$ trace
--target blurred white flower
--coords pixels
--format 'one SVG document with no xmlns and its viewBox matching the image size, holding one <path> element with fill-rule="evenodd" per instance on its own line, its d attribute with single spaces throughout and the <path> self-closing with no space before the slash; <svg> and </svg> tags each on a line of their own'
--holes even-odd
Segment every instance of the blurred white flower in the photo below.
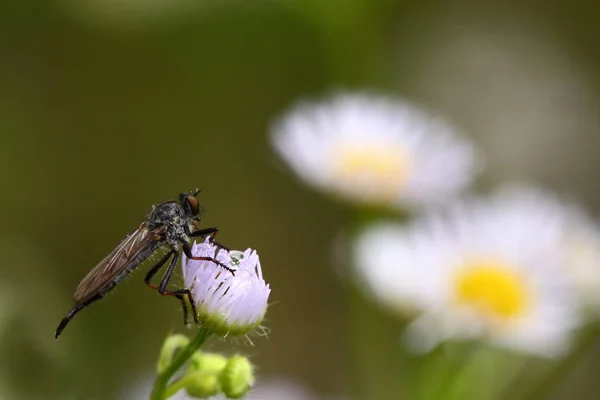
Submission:
<svg viewBox="0 0 600 400">
<path fill-rule="evenodd" d="M 448 196 L 458 193 L 471 183 L 478 169 L 474 146 L 459 136 L 453 127 L 409 103 L 384 97 L 365 94 L 339 94 L 329 99 L 314 103 L 299 103 L 272 125 L 272 141 L 275 148 L 301 179 L 308 184 L 358 202 L 401 206 L 411 208 L 447 201 Z"/>
<path fill-rule="evenodd" d="M 204 324 L 216 333 L 234 335 L 245 334 L 257 327 L 262 321 L 267 309 L 270 288 L 263 278 L 260 262 L 256 251 L 248 248 L 245 252 L 235 251 L 228 252 L 222 249 L 218 253 L 217 260 L 235 270 L 235 275 L 225 270 L 220 266 L 210 261 L 188 260 L 184 254 L 182 264 L 185 286 L 191 289 L 200 319 Z M 213 257 L 219 249 L 207 239 L 204 243 L 193 244 L 192 253 L 195 257 Z"/>
<path fill-rule="evenodd" d="M 560 227 L 557 233 L 558 242 L 557 246 L 565 252 L 564 261 L 560 266 L 566 274 L 584 312 L 588 313 L 591 311 L 600 316 L 600 267 L 600 228 L 586 211 L 572 202 L 568 202 L 561 199 L 549 192 L 541 189 L 529 187 L 508 186 L 499 192 L 502 196 L 522 213 L 530 213 L 541 218 L 546 218 L 544 214 L 540 214 L 540 210 L 546 210 L 546 214 L 552 214 L 556 220 L 560 219 Z"/>
<path fill-rule="evenodd" d="M 410 233 L 397 224 L 389 223 L 381 223 L 367 229 L 360 234 L 353 247 L 354 256 L 353 257 L 359 279 L 368 293 L 389 308 L 401 314 L 410 314 L 418 308 L 422 301 L 420 300 L 427 288 L 422 285 L 423 281 L 422 276 L 423 270 L 413 265 L 412 256 L 419 249 L 412 247 L 421 243 L 410 241 Z"/>
<path fill-rule="evenodd" d="M 572 260 L 566 267 L 588 311 L 593 311 L 596 315 L 600 315 L 600 233 L 598 227 L 591 223 L 578 231 L 574 231 L 572 236 L 568 239 L 567 244 L 568 248 L 571 252 Z"/>
<path fill-rule="evenodd" d="M 390 224 L 379 224 L 368 229 L 356 240 L 355 255 L 357 271 L 375 297 L 389 306 L 404 308 L 408 305 L 421 313 L 409 328 L 406 339 L 416 350 L 427 351 L 441 341 L 456 339 L 486 339 L 497 345 L 545 356 L 556 356 L 567 350 L 571 333 L 581 321 L 579 310 L 583 303 L 568 268 L 579 268 L 565 239 L 582 227 L 579 211 L 540 191 L 504 190 L 487 199 L 469 199 L 453 205 L 443 212 L 431 214 L 416 221 L 407 228 Z"/>
</svg>

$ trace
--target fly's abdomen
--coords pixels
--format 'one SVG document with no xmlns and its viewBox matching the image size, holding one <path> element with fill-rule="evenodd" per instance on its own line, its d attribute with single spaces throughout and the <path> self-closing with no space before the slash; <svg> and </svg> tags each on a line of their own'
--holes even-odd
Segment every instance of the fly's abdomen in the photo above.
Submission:
<svg viewBox="0 0 600 400">
<path fill-rule="evenodd" d="M 121 282 L 132 272 L 145 260 L 153 254 L 157 249 L 158 243 L 154 242 L 145 248 L 139 251 L 125 267 L 122 271 L 117 274 L 105 287 L 100 290 L 98 294 L 101 296 L 103 296 L 110 291 Z"/>
<path fill-rule="evenodd" d="M 94 298 L 102 297 L 124 279 L 142 262 L 158 249 L 159 245 L 159 241 L 148 241 L 134 252 L 130 254 L 126 251 L 132 249 L 129 247 L 120 247 L 118 252 L 114 252 L 109 255 L 84 278 L 77 288 L 74 295 L 74 300 L 79 304 L 86 304 Z"/>
</svg>

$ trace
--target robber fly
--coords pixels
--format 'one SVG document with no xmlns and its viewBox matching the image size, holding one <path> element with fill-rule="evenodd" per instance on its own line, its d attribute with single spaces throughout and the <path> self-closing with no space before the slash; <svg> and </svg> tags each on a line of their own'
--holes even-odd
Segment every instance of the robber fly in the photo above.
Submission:
<svg viewBox="0 0 600 400">
<path fill-rule="evenodd" d="M 196 197 L 199 192 L 196 188 L 195 193 L 180 193 L 179 202 L 169 201 L 153 206 L 146 221 L 141 224 L 121 241 L 113 251 L 88 273 L 86 277 L 79 283 L 73 296 L 76 304 L 61 321 L 55 333 L 56 339 L 73 317 L 81 310 L 93 302 L 101 299 L 144 261 L 161 249 L 168 248 L 167 253 L 150 269 L 145 278 L 145 283 L 163 295 L 173 296 L 180 300 L 183 308 L 184 324 L 187 324 L 187 309 L 184 296 L 189 298 L 195 322 L 198 323 L 195 305 L 190 289 L 167 290 L 167 286 L 182 251 L 190 259 L 211 261 L 234 274 L 233 270 L 216 260 L 217 253 L 212 257 L 193 257 L 189 243 L 191 238 L 196 237 L 209 238 L 217 247 L 217 252 L 221 249 L 229 250 L 213 239 L 218 231 L 216 227 L 199 229 L 198 225 L 201 208 Z M 171 257 L 171 261 L 161 281 L 158 286 L 150 282 L 153 277 L 168 260 Z M 192 231 L 192 226 L 197 229 Z"/>
</svg>

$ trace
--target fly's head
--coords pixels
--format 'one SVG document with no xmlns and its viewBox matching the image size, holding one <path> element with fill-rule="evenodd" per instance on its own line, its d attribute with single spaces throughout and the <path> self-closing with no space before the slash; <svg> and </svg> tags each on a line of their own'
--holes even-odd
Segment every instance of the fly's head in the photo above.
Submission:
<svg viewBox="0 0 600 400">
<path fill-rule="evenodd" d="M 179 198 L 181 207 L 184 211 L 186 217 L 190 222 L 194 221 L 201 222 L 200 217 L 202 209 L 198 201 L 197 196 L 200 191 L 197 189 L 192 193 L 181 193 Z"/>
</svg>

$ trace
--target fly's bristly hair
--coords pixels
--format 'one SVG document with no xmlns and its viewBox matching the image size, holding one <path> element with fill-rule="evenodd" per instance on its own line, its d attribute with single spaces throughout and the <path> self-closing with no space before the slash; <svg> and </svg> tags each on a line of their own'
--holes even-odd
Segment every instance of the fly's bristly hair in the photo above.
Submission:
<svg viewBox="0 0 600 400">
<path fill-rule="evenodd" d="M 196 189 L 194 193 L 180 193 L 179 202 L 168 201 L 152 206 L 146 221 L 142 223 L 122 240 L 117 247 L 93 268 L 78 285 L 73 296 L 76 304 L 61 321 L 55 333 L 56 339 L 75 314 L 88 305 L 102 298 L 125 278 L 143 262 L 152 258 L 160 258 L 147 274 L 145 280 L 146 284 L 161 294 L 176 297 L 182 304 L 185 324 L 187 321 L 187 309 L 184 296 L 189 298 L 195 322 L 197 322 L 195 307 L 189 289 L 167 290 L 167 286 L 182 252 L 189 258 L 197 259 L 191 255 L 190 242 L 192 237 L 208 238 L 221 249 L 228 249 L 214 240 L 214 235 L 218 232 L 217 228 L 194 229 L 200 221 L 201 207 L 196 197 L 200 191 Z M 150 282 L 153 277 L 171 258 L 170 263 L 159 285 Z M 229 269 L 212 257 L 203 257 L 199 259 L 211 261 L 226 269 Z"/>
</svg>

